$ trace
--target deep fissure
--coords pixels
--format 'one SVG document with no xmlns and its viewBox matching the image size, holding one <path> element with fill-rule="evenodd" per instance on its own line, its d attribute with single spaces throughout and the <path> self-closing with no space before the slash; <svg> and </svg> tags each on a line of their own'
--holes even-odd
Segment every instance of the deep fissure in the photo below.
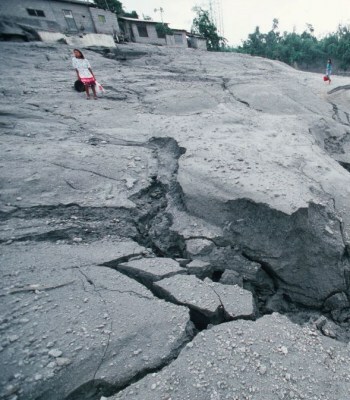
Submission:
<svg viewBox="0 0 350 400">
<path fill-rule="evenodd" d="M 185 209 L 182 198 L 183 194 L 181 188 L 176 181 L 177 161 L 182 152 L 177 148 L 177 152 L 171 154 L 174 162 L 166 183 L 154 176 L 148 188 L 129 198 L 138 206 L 133 211 L 115 208 L 83 208 L 73 204 L 55 207 L 42 207 L 22 209 L 18 209 L 5 216 L 9 218 L 20 218 L 24 219 L 28 216 L 46 218 L 53 217 L 68 221 L 72 213 L 77 218 L 83 220 L 81 225 L 59 230 L 54 230 L 38 235 L 29 235 L 18 238 L 19 241 L 28 240 L 67 240 L 76 235 L 92 240 L 108 232 L 110 234 L 117 233 L 134 240 L 139 244 L 152 250 L 152 254 L 160 257 L 179 258 L 191 260 L 186 252 L 186 240 L 178 234 L 169 230 L 173 222 L 169 206 L 177 206 L 181 210 Z M 152 281 L 121 270 L 118 266 L 132 259 L 143 257 L 143 253 L 139 253 L 119 258 L 102 264 L 100 268 L 107 267 L 112 268 L 139 282 L 150 290 L 154 296 L 173 304 L 187 306 L 191 320 L 196 329 L 189 335 L 187 340 L 163 362 L 156 367 L 146 368 L 125 382 L 116 386 L 111 385 L 100 379 L 93 379 L 78 388 L 68 396 L 65 400 L 99 400 L 101 395 L 108 396 L 117 393 L 151 373 L 160 371 L 177 358 L 187 343 L 195 337 L 197 333 L 206 329 L 212 325 L 221 324 L 233 319 L 227 317 L 224 307 L 220 308 L 214 318 L 210 318 L 202 312 L 196 308 L 176 302 L 154 286 Z M 244 259 L 258 263 L 273 284 L 273 292 L 266 294 L 264 287 L 247 278 L 243 278 L 243 287 L 252 292 L 259 309 L 258 317 L 271 312 L 266 306 L 268 300 L 278 292 L 281 282 L 286 283 L 277 275 L 272 266 L 258 257 L 250 255 L 245 251 L 241 251 L 241 255 Z M 286 310 L 279 310 L 299 323 L 303 319 L 298 317 L 298 313 L 305 315 L 305 320 L 310 317 L 307 313 L 316 313 L 322 310 L 308 309 L 292 301 L 287 292 L 283 293 L 281 297 L 287 306 Z M 207 276 L 214 282 L 219 283 L 225 271 L 230 269 L 227 260 L 212 260 L 203 256 L 199 259 L 210 261 L 212 267 Z M 109 223 L 107 227 L 91 228 L 91 224 L 112 220 L 123 220 L 124 229 L 119 222 Z M 224 248 L 224 243 L 221 247 L 214 239 L 198 236 L 211 242 L 216 249 Z M 166 144 L 176 148 L 175 144 L 171 141 L 164 141 L 159 144 Z M 225 243 L 225 237 L 219 240 Z M 215 264 L 224 265 L 219 268 Z M 228 237 L 226 244 L 231 242 Z M 161 226 L 160 230 L 154 229 Z"/>
</svg>

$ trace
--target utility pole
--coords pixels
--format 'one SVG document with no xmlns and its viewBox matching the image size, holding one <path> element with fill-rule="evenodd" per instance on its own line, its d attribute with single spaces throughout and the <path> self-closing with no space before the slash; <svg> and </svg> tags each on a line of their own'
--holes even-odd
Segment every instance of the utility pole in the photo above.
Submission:
<svg viewBox="0 0 350 400">
<path fill-rule="evenodd" d="M 105 3 L 108 11 L 110 11 L 109 4 L 108 6 L 107 0 L 105 0 Z"/>
<path fill-rule="evenodd" d="M 222 4 L 222 0 L 208 0 L 208 5 L 210 17 L 212 21 L 215 25 L 217 27 L 218 33 L 222 36 L 224 36 L 224 26 L 223 21 Z"/>
<path fill-rule="evenodd" d="M 154 11 L 155 13 L 159 11 L 161 15 L 161 21 L 164 26 L 163 16 L 164 10 L 161 6 L 159 9 L 155 8 Z"/>
<path fill-rule="evenodd" d="M 154 11 L 155 13 L 159 11 L 161 15 L 161 21 L 164 28 L 165 28 L 163 17 L 164 10 L 161 6 L 159 9 L 155 8 Z M 167 36 L 166 36 L 167 34 L 165 33 L 165 40 L 166 44 L 168 44 L 167 40 Z"/>
</svg>

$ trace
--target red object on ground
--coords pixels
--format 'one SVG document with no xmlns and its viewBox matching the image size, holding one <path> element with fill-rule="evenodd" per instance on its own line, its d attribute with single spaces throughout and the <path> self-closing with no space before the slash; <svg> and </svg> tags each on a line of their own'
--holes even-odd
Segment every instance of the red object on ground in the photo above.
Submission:
<svg viewBox="0 0 350 400">
<path fill-rule="evenodd" d="M 323 79 L 325 82 L 328 81 L 329 81 L 329 77 L 328 76 L 324 76 Z"/>
</svg>

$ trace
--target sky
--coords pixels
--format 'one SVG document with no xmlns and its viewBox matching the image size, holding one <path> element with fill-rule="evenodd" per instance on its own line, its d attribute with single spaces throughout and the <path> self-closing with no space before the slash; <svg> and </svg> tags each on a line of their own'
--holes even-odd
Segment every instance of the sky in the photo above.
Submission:
<svg viewBox="0 0 350 400">
<path fill-rule="evenodd" d="M 263 33 L 271 30 L 273 18 L 279 18 L 279 31 L 295 31 L 300 33 L 304 31 L 308 22 L 315 28 L 315 36 L 321 37 L 330 32 L 336 31 L 338 24 L 350 24 L 350 0 L 334 0 L 330 1 L 318 0 L 211 0 L 221 3 L 224 30 L 223 36 L 227 38 L 230 45 L 238 45 L 247 38 L 248 34 L 253 32 L 258 25 Z M 208 0 L 121 0 L 126 11 L 136 10 L 141 18 L 143 14 L 150 17 L 154 20 L 161 20 L 160 12 L 154 9 L 164 8 L 163 19 L 169 23 L 171 28 L 190 30 L 192 21 L 195 15 L 191 8 L 198 6 L 208 9 Z"/>
</svg>

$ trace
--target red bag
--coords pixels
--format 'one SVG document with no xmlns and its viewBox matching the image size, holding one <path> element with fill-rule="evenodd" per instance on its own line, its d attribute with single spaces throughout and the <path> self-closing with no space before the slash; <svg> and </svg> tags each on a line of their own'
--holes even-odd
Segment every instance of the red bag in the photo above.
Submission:
<svg viewBox="0 0 350 400">
<path fill-rule="evenodd" d="M 328 76 L 324 76 L 323 79 L 325 82 L 328 81 L 329 81 L 329 77 Z"/>
</svg>

